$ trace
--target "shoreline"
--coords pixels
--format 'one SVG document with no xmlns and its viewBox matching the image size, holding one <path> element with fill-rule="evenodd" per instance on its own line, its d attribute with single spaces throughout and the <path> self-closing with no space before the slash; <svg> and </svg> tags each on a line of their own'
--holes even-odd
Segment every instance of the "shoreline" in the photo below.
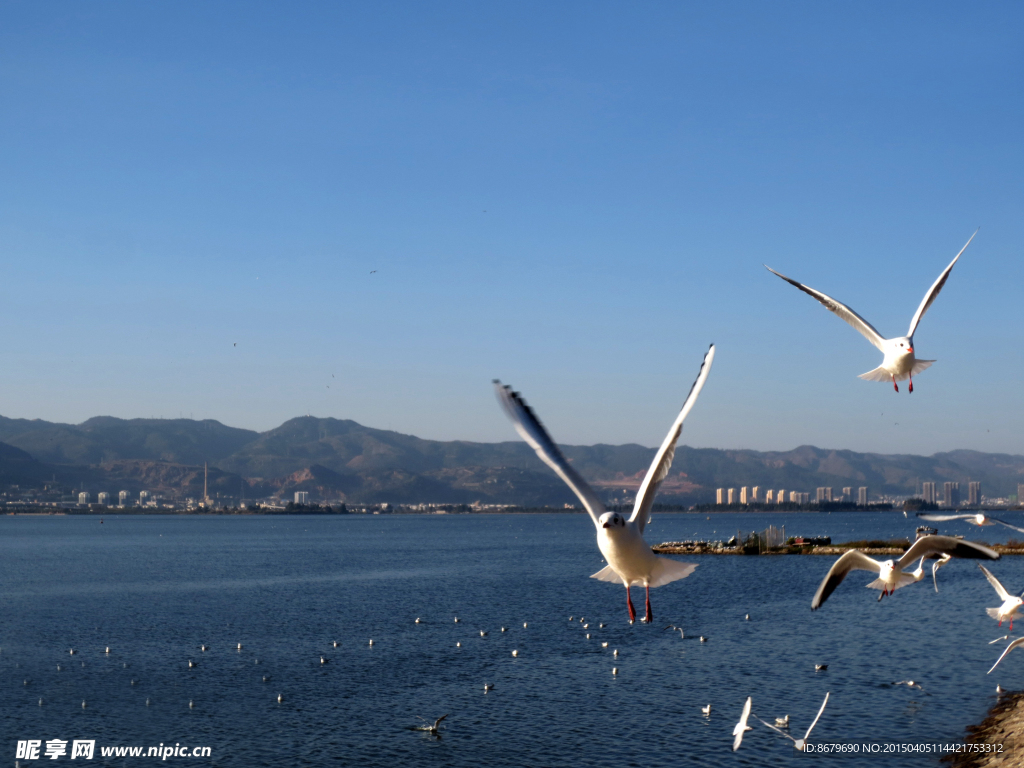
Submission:
<svg viewBox="0 0 1024 768">
<path fill-rule="evenodd" d="M 943 762 L 958 768 L 1007 768 L 1021 764 L 1020 750 L 1024 747 L 1024 692 L 1016 692 L 1001 695 L 999 701 L 990 709 L 986 718 L 981 723 L 967 727 L 963 743 L 976 745 L 989 744 L 1002 744 L 1003 752 L 974 752 L 952 753 L 942 758 Z"/>
</svg>

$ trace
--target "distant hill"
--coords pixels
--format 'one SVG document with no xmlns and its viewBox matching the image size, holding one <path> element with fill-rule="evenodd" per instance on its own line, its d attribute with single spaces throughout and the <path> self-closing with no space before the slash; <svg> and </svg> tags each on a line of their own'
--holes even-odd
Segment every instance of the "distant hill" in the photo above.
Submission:
<svg viewBox="0 0 1024 768">
<path fill-rule="evenodd" d="M 573 495 L 521 440 L 495 443 L 427 440 L 393 431 L 370 428 L 351 421 L 300 416 L 264 433 L 229 427 L 213 420 L 93 418 L 79 425 L 0 417 L 0 484 L 34 487 L 51 478 L 97 490 L 155 490 L 170 496 L 199 496 L 202 492 L 202 463 L 210 462 L 210 493 L 251 498 L 306 489 L 313 498 L 362 502 L 485 502 L 529 505 L 575 503 Z M 711 501 L 715 488 L 759 485 L 765 488 L 812 491 L 819 486 L 868 486 L 873 494 L 907 495 L 919 491 L 921 481 L 959 481 L 965 499 L 968 480 L 980 480 L 986 496 L 1015 494 L 1017 482 L 1024 482 L 1024 456 L 958 450 L 931 456 L 889 455 L 801 446 L 789 451 L 720 450 L 679 446 L 671 473 L 662 488 L 659 501 L 687 504 Z M 608 499 L 620 499 L 635 492 L 656 449 L 632 445 L 563 446 L 566 457 Z"/>
</svg>

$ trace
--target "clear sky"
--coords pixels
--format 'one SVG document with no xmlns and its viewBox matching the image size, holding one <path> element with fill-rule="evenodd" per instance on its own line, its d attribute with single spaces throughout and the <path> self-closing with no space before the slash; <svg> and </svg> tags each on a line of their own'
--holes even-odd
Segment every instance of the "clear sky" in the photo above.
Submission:
<svg viewBox="0 0 1024 768">
<path fill-rule="evenodd" d="M 521 389 L 560 443 L 659 443 L 689 388 L 708 343 L 718 344 L 718 361 L 682 438 L 688 445 L 782 450 L 801 445 L 929 454 L 956 448 L 1022 453 L 1024 167 L 1024 4 L 1016 2 L 653 2 L 217 3 L 176 2 L 1 2 L 0 15 L 0 415 L 77 422 L 95 415 L 211 418 L 262 431 L 296 415 L 332 416 L 436 439 L 515 440 L 490 391 L 495 376 Z M 913 396 L 855 378 L 880 363 L 880 354 L 840 319 L 764 270 L 763 263 L 849 303 L 887 336 L 903 334 L 925 290 L 978 226 L 982 228 L 916 333 L 917 355 L 939 361 L 917 379 Z"/>
</svg>

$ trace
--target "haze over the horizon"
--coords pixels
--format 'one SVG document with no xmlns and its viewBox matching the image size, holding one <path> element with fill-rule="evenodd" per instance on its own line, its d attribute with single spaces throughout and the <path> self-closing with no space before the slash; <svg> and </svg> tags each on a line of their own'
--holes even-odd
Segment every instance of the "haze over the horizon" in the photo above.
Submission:
<svg viewBox="0 0 1024 768">
<path fill-rule="evenodd" d="M 209 418 L 263 432 L 306 412 L 439 440 L 505 441 L 517 438 L 493 398 L 489 380 L 498 377 L 520 390 L 561 444 L 659 444 L 712 341 L 719 345 L 715 367 L 681 438 L 689 446 L 786 450 L 802 444 L 885 453 L 929 454 L 959 448 L 1021 454 L 1022 327 L 1018 296 L 1024 288 L 1021 139 L 1024 7 L 1016 3 L 700 4 L 341 4 L 61 3 L 0 6 L 0 237 L 2 241 L 0 414 L 76 424 L 93 416 Z M 878 350 L 822 307 L 765 271 L 763 263 L 848 303 L 887 336 L 903 333 L 922 295 L 979 224 L 980 231 L 915 335 L 918 356 L 939 361 L 916 379 L 913 396 L 855 378 L 880 363 Z"/>
</svg>

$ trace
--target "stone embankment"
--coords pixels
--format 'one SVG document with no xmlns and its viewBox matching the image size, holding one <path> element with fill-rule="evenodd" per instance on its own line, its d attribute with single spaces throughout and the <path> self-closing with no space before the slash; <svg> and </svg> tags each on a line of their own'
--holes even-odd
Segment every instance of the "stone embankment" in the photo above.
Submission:
<svg viewBox="0 0 1024 768">
<path fill-rule="evenodd" d="M 1000 700 L 990 711 L 988 717 L 978 725 L 968 727 L 964 741 L 968 744 L 1001 745 L 1001 751 L 996 752 L 952 753 L 943 758 L 943 762 L 949 763 L 956 768 L 1009 768 L 1024 765 L 1024 693 L 1001 694 Z"/>
</svg>

